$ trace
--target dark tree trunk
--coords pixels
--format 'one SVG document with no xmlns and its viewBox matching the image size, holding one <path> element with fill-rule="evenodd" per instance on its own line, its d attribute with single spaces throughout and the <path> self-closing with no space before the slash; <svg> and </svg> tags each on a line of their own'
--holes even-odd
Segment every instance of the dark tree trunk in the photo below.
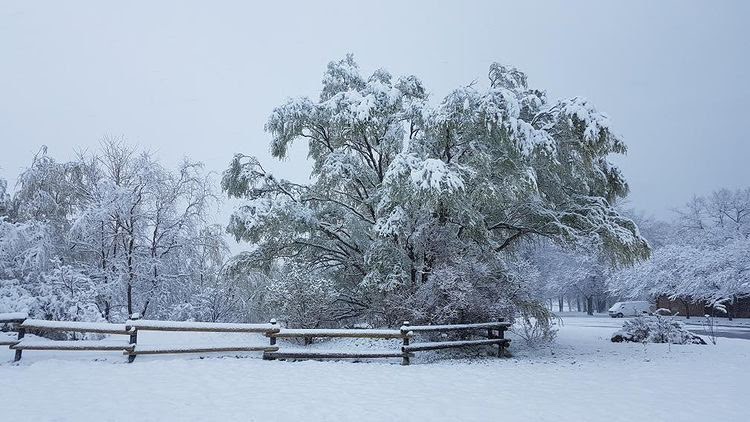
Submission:
<svg viewBox="0 0 750 422">
<path fill-rule="evenodd" d="M 597 297 L 597 313 L 602 313 L 605 311 L 606 307 L 606 300 L 605 298 Z"/>
<path fill-rule="evenodd" d="M 593 315 L 593 296 L 587 296 L 586 298 L 586 302 L 587 314 L 589 315 Z"/>
<path fill-rule="evenodd" d="M 580 296 L 576 296 L 576 302 L 577 312 L 581 312 L 581 305 Z"/>
<path fill-rule="evenodd" d="M 561 295 L 558 299 L 558 306 L 559 312 L 563 312 L 564 304 L 564 297 L 562 296 Z"/>
<path fill-rule="evenodd" d="M 690 310 L 689 306 L 690 304 L 687 300 L 681 299 L 680 300 L 684 306 L 685 307 L 686 319 L 690 319 Z"/>
</svg>

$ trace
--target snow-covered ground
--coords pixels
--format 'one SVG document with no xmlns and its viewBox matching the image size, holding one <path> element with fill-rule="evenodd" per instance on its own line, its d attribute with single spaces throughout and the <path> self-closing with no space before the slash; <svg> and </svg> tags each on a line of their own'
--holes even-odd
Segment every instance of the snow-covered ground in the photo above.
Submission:
<svg viewBox="0 0 750 422">
<path fill-rule="evenodd" d="M 286 362 L 261 360 L 259 354 L 242 354 L 243 358 L 214 356 L 203 359 L 196 356 L 141 356 L 132 364 L 125 363 L 125 357 L 115 352 L 25 352 L 20 364 L 10 363 L 12 352 L 0 347 L 0 421 L 158 421 L 227 420 L 258 421 L 419 420 L 596 421 L 739 420 L 746 407 L 746 386 L 750 370 L 750 340 L 719 338 L 717 346 L 678 346 L 610 343 L 609 337 L 623 321 L 567 314 L 555 345 L 532 349 L 516 338 L 510 348 L 515 357 L 506 359 L 484 356 L 454 360 L 440 360 L 436 354 L 418 354 L 412 366 L 401 367 L 398 359 L 363 363 L 339 362 Z M 205 334 L 140 333 L 138 342 L 201 343 L 208 341 L 266 343 L 266 339 L 253 335 L 218 335 L 218 339 Z M 323 343 L 315 347 L 370 347 L 370 343 L 348 341 Z"/>
</svg>

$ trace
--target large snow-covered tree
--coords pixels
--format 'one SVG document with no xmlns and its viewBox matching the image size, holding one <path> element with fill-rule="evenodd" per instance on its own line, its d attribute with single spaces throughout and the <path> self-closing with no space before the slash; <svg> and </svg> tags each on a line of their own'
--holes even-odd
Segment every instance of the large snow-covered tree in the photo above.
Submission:
<svg viewBox="0 0 750 422">
<path fill-rule="evenodd" d="M 514 68 L 494 63 L 489 70 L 489 87 L 483 88 L 473 85 L 456 89 L 435 105 L 428 98 L 427 89 L 415 76 L 395 77 L 383 69 L 363 77 L 351 55 L 327 66 L 319 99 L 292 98 L 274 110 L 265 128 L 271 135 L 271 154 L 284 159 L 292 141 L 307 141 L 313 176 L 310 184 L 297 184 L 272 176 L 255 157 L 237 154 L 224 174 L 222 186 L 229 196 L 244 199 L 232 216 L 228 231 L 257 247 L 244 257 L 259 268 L 268 268 L 274 260 L 292 261 L 314 270 L 317 277 L 322 269 L 336 283 L 339 318 L 363 318 L 382 323 L 405 318 L 422 321 L 459 321 L 511 315 L 534 300 L 525 287 L 523 272 L 514 271 L 515 249 L 524 242 L 543 237 L 571 247 L 594 244 L 612 263 L 631 263 L 650 254 L 634 223 L 618 213 L 612 204 L 629 190 L 619 170 L 608 161 L 608 155 L 626 152 L 626 146 L 611 130 L 609 119 L 584 98 L 550 101 L 542 91 L 528 87 L 526 75 Z"/>
</svg>

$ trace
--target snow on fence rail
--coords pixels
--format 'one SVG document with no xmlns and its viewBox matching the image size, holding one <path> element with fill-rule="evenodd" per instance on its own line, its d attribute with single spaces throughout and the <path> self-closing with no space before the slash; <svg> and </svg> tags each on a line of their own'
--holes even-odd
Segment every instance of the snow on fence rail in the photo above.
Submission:
<svg viewBox="0 0 750 422">
<path fill-rule="evenodd" d="M 402 365 L 409 365 L 414 352 L 450 348 L 459 348 L 490 345 L 498 345 L 498 356 L 502 356 L 504 348 L 511 342 L 503 337 L 510 324 L 504 321 L 470 324 L 411 326 L 407 320 L 399 329 L 293 329 L 281 328 L 273 318 L 268 324 L 220 323 L 141 320 L 135 314 L 124 324 L 54 321 L 27 319 L 25 314 L 0 314 L 0 323 L 13 324 L 18 334 L 16 339 L 0 335 L 0 345 L 7 345 L 16 352 L 15 361 L 21 360 L 22 350 L 119 351 L 128 356 L 128 362 L 133 362 L 138 354 L 152 354 L 239 352 L 261 351 L 265 360 L 282 359 L 339 359 L 402 358 Z M 270 345 L 248 345 L 242 344 L 220 345 L 138 345 L 138 331 L 209 332 L 261 333 L 270 339 Z M 371 350 L 354 352 L 337 350 L 324 351 L 304 349 L 279 349 L 277 338 L 304 338 L 306 345 L 311 338 L 338 338 L 402 339 L 401 350 Z M 27 330 L 42 332 L 71 332 L 128 335 L 128 341 L 96 340 L 53 340 L 24 338 Z M 429 342 L 409 344 L 415 332 L 437 332 L 460 331 L 474 332 L 488 330 L 484 339 Z"/>
<path fill-rule="evenodd" d="M 408 330 L 414 332 L 446 331 L 474 330 L 479 329 L 505 329 L 509 328 L 511 324 L 509 322 L 499 321 L 498 322 L 467 324 L 443 325 L 433 325 L 417 326 L 405 325 L 401 327 L 401 330 Z"/>
<path fill-rule="evenodd" d="M 511 341 L 504 338 L 504 331 L 510 327 L 510 323 L 501 320 L 496 322 L 473 324 L 411 326 L 407 320 L 398 330 L 350 329 L 283 329 L 275 333 L 267 334 L 271 339 L 271 345 L 276 345 L 276 338 L 300 338 L 309 339 L 315 337 L 369 338 L 388 339 L 402 339 L 403 344 L 400 351 L 393 351 L 389 350 L 379 351 L 352 352 L 336 351 L 284 350 L 264 353 L 264 359 L 353 359 L 402 357 L 402 365 L 409 365 L 414 352 L 419 351 L 492 345 L 498 345 L 498 356 L 502 356 L 504 349 Z M 433 342 L 409 344 L 415 332 L 477 331 L 475 330 L 487 330 L 487 339 Z"/>
<path fill-rule="evenodd" d="M 90 340 L 43 340 L 24 338 L 9 348 L 19 351 L 24 350 L 49 350 L 72 351 L 121 351 L 134 348 L 134 344 L 129 344 L 122 341 Z"/>
<path fill-rule="evenodd" d="M 379 329 L 281 329 L 280 331 L 270 334 L 269 337 L 286 338 L 374 338 L 387 339 L 402 338 L 406 335 L 399 330 Z"/>
<path fill-rule="evenodd" d="M 25 313 L 19 312 L 15 312 L 13 313 L 0 313 L 0 324 L 11 323 L 19 323 L 24 321 L 29 316 Z"/>
<path fill-rule="evenodd" d="M 281 329 L 275 324 L 270 324 L 222 323 L 198 322 L 156 321 L 158 320 L 130 320 L 125 324 L 138 330 L 159 331 L 180 331 L 203 332 L 224 332 L 247 333 L 262 333 L 277 332 Z"/>
<path fill-rule="evenodd" d="M 266 334 L 270 339 L 271 345 L 276 345 L 276 338 L 304 338 L 306 344 L 313 338 L 358 338 L 381 339 L 406 339 L 412 337 L 412 333 L 399 330 L 387 329 L 282 329 L 278 332 Z M 389 350 L 345 351 L 338 350 L 324 351 L 314 351 L 303 349 L 285 350 L 264 352 L 263 358 L 267 360 L 282 359 L 355 359 L 403 357 L 405 352 Z"/>
<path fill-rule="evenodd" d="M 124 335 L 129 334 L 125 324 L 98 323 L 73 321 L 67 322 L 45 320 L 33 319 L 25 319 L 19 326 L 27 330 L 52 331 L 89 333 L 108 334 L 117 334 Z"/>
<path fill-rule="evenodd" d="M 138 354 L 206 353 L 213 352 L 246 352 L 253 351 L 270 352 L 278 350 L 278 347 L 262 345 L 186 345 L 170 346 L 166 345 L 146 346 L 136 344 L 138 331 L 174 331 L 258 333 L 269 334 L 281 330 L 275 323 L 263 324 L 240 324 L 141 320 L 135 315 L 124 324 L 99 323 L 68 321 L 55 321 L 32 319 L 26 319 L 26 314 L 0 314 L 0 322 L 14 324 L 18 333 L 16 340 L 6 336 L 0 337 L 0 344 L 7 345 L 15 351 L 15 362 L 21 359 L 23 350 L 91 351 L 119 351 L 128 356 L 128 362 L 133 362 Z M 27 330 L 38 332 L 69 332 L 92 333 L 129 336 L 127 341 L 114 342 L 106 340 L 75 340 L 71 341 L 24 339 Z"/>
<path fill-rule="evenodd" d="M 16 338 L 6 334 L 7 333 L 0 333 L 0 346 L 10 346 L 15 344 L 19 341 Z"/>
<path fill-rule="evenodd" d="M 510 341 L 507 339 L 484 339 L 482 340 L 472 340 L 454 341 L 436 342 L 418 343 L 402 346 L 402 351 L 407 352 L 423 351 L 450 348 L 457 348 L 484 345 L 504 345 Z"/>
<path fill-rule="evenodd" d="M 410 344 L 410 338 L 406 336 L 403 340 L 403 344 L 401 349 L 403 353 L 402 365 L 409 365 L 411 352 L 455 348 L 471 347 L 485 345 L 498 345 L 498 357 L 503 356 L 505 347 L 509 346 L 510 340 L 504 338 L 504 332 L 509 328 L 511 324 L 501 319 L 499 321 L 486 323 L 470 324 L 438 325 L 412 326 L 406 320 L 400 328 L 401 333 L 427 332 L 466 331 L 487 330 L 487 340 L 469 340 L 430 342 Z"/>
</svg>

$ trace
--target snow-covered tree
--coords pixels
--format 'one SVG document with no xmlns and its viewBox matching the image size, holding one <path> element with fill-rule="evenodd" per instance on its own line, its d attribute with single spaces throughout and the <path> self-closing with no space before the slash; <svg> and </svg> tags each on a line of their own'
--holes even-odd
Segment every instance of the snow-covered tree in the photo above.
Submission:
<svg viewBox="0 0 750 422">
<path fill-rule="evenodd" d="M 655 250 L 652 259 L 617 273 L 610 282 L 610 288 L 620 294 L 639 297 L 656 297 L 664 295 L 686 303 L 697 301 L 706 302 L 709 306 L 724 303 L 731 316 L 732 303 L 738 298 L 750 295 L 750 216 L 750 189 L 731 190 L 723 189 L 704 197 L 695 197 L 677 212 L 677 217 L 671 228 L 671 232 Z"/>
<path fill-rule="evenodd" d="M 216 198 L 200 163 L 185 161 L 175 170 L 167 169 L 149 154 L 129 147 L 121 139 L 109 139 L 102 142 L 100 150 L 80 156 L 69 162 L 56 162 L 44 147 L 35 157 L 31 166 L 20 175 L 8 215 L 0 218 L 0 279 L 16 281 L 5 283 L 17 292 L 17 285 L 37 298 L 30 312 L 40 317 L 74 319 L 85 318 L 124 319 L 134 312 L 152 315 L 171 315 L 176 305 L 204 306 L 209 291 L 215 291 L 220 269 L 228 252 L 219 229 L 209 227 L 207 219 L 209 208 Z M 222 319 L 225 315 L 198 309 L 192 314 Z"/>
<path fill-rule="evenodd" d="M 545 287 L 545 296 L 550 298 L 554 297 L 559 300 L 558 310 L 562 310 L 564 297 L 573 297 L 577 300 L 582 299 L 585 310 L 589 315 L 593 315 L 594 311 L 603 312 L 608 298 L 607 285 L 606 281 L 613 267 L 597 252 L 583 248 L 571 251 L 554 244 L 545 244 L 536 250 L 534 262 L 540 269 L 542 276 L 542 283 Z"/>
<path fill-rule="evenodd" d="M 611 131 L 609 119 L 581 97 L 549 102 L 544 92 L 528 87 L 525 74 L 514 68 L 498 64 L 491 65 L 487 89 L 473 85 L 456 89 L 436 105 L 429 101 L 426 89 L 415 76 L 395 77 L 381 68 L 365 78 L 351 56 L 328 65 L 319 99 L 293 98 L 274 110 L 265 128 L 272 135 L 271 150 L 275 157 L 284 158 L 291 142 L 306 140 L 313 169 L 313 182 L 303 185 L 276 178 L 265 170 L 257 158 L 237 154 L 224 174 L 222 186 L 229 196 L 244 199 L 231 218 L 229 229 L 236 237 L 258 246 L 243 257 L 257 268 L 269 268 L 274 260 L 284 259 L 317 273 L 324 271 L 335 283 L 340 318 L 363 318 L 380 324 L 401 319 L 434 322 L 464 321 L 513 315 L 529 295 L 527 281 L 511 269 L 519 259 L 515 251 L 522 242 L 544 237 L 569 247 L 593 244 L 611 263 L 626 264 L 648 256 L 649 248 L 632 221 L 616 212 L 614 201 L 629 191 L 619 170 L 608 161 L 608 155 L 626 152 L 625 144 Z"/>
<path fill-rule="evenodd" d="M 0 178 L 0 218 L 6 217 L 10 211 L 11 204 L 10 200 L 10 196 L 7 191 L 7 182 L 4 178 Z"/>
</svg>

